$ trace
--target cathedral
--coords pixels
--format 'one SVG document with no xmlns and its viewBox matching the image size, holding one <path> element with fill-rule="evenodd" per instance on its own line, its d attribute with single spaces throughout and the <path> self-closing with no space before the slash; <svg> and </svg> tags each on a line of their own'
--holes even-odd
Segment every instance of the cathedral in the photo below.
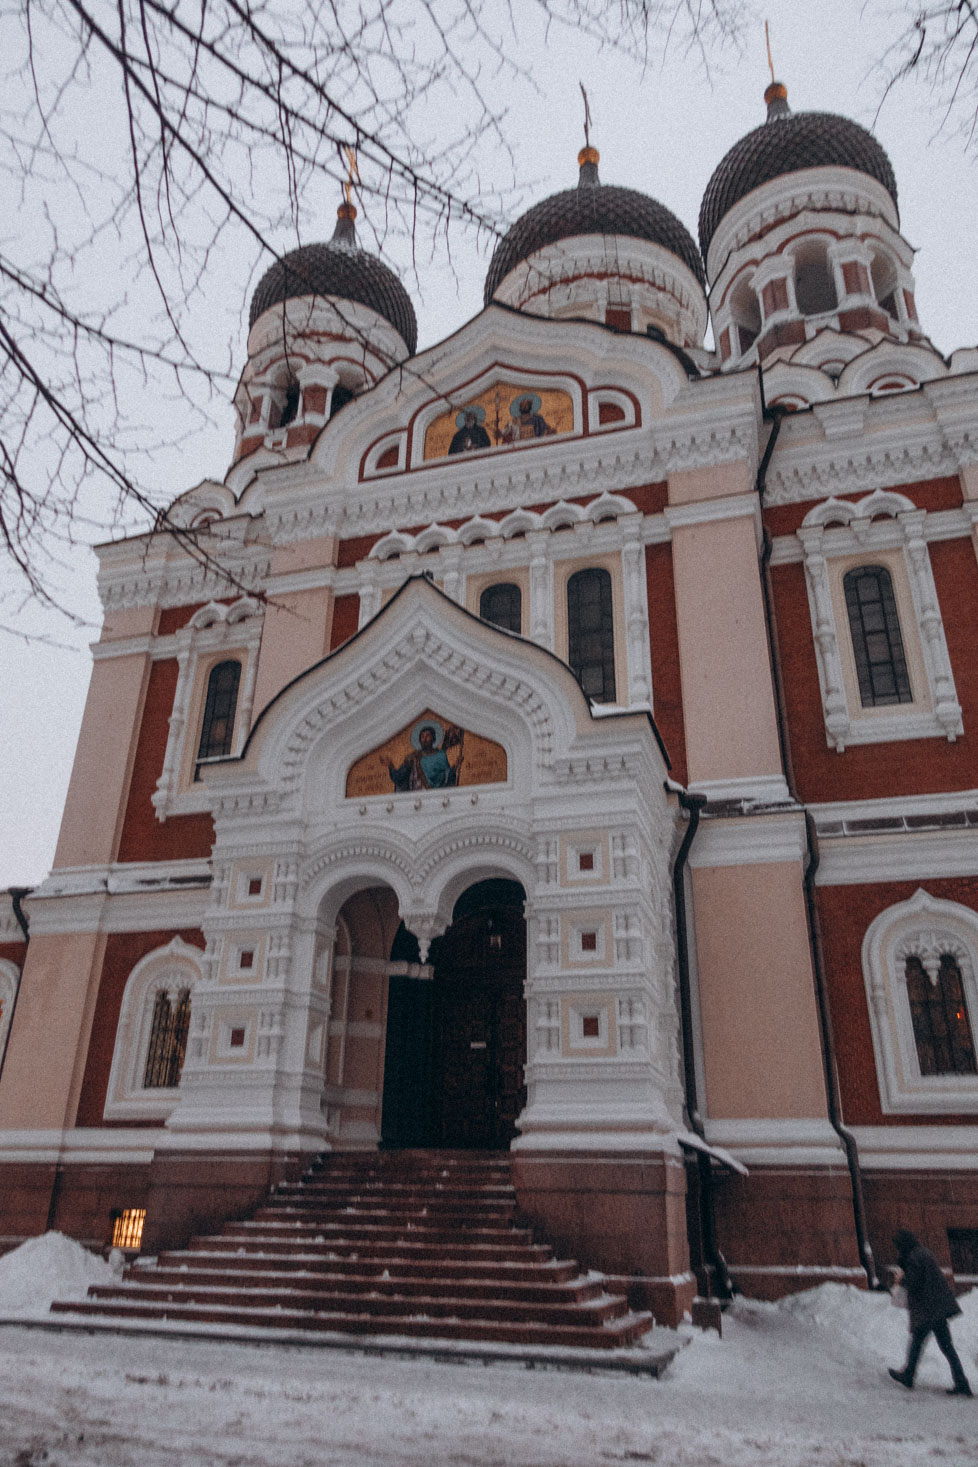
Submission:
<svg viewBox="0 0 978 1467">
<path fill-rule="evenodd" d="M 764 119 L 718 163 L 701 201 L 698 242 L 662 202 L 602 180 L 596 149 L 582 149 L 576 185 L 534 204 L 497 243 L 481 311 L 445 341 L 418 352 L 415 311 L 401 280 L 358 242 L 355 205 L 342 201 L 333 237 L 276 259 L 255 288 L 228 475 L 180 494 L 164 527 L 98 547 L 104 618 L 53 869 L 42 885 L 0 899 L 0 1250 L 54 1227 L 94 1247 L 114 1243 L 154 1256 L 242 1219 L 321 1158 L 448 1162 L 489 1157 L 529 1227 L 666 1323 L 730 1289 L 769 1299 L 828 1279 L 872 1286 L 891 1260 L 895 1226 L 917 1230 L 961 1284 L 978 1276 L 978 348 L 939 355 L 920 320 L 892 165 L 873 135 L 840 115 L 791 111 L 784 86 L 771 83 Z"/>
</svg>

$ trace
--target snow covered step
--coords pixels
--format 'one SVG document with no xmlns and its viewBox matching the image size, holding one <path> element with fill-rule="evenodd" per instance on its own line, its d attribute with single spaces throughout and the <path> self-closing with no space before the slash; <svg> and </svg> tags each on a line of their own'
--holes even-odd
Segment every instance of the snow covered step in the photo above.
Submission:
<svg viewBox="0 0 978 1467">
<path fill-rule="evenodd" d="M 367 1334 L 587 1348 L 616 1349 L 633 1344 L 652 1328 L 651 1315 L 626 1314 L 622 1318 L 594 1326 L 547 1324 L 428 1316 L 421 1313 L 400 1317 L 326 1311 L 216 1307 L 162 1303 L 90 1300 L 52 1305 L 52 1311 L 141 1319 L 234 1324 L 271 1328 L 334 1332 L 354 1336 Z"/>
<path fill-rule="evenodd" d="M 382 1295 L 429 1296 L 434 1298 L 509 1299 L 524 1303 L 581 1302 L 599 1297 L 604 1285 L 600 1277 L 573 1273 L 574 1265 L 566 1265 L 566 1277 L 551 1281 L 523 1281 L 500 1277 L 496 1270 L 490 1279 L 475 1277 L 437 1278 L 422 1274 L 415 1276 L 400 1271 L 395 1274 L 386 1269 L 368 1274 L 362 1270 L 346 1273 L 330 1270 L 315 1274 L 304 1274 L 269 1268 L 252 1271 L 244 1284 L 240 1271 L 232 1268 L 196 1266 L 190 1268 L 159 1266 L 152 1270 L 151 1286 L 184 1287 L 203 1285 L 213 1287 L 287 1289 L 302 1293 L 334 1288 L 340 1291 L 355 1288 Z M 131 1268 L 123 1274 L 127 1283 L 140 1282 L 140 1270 Z"/>
<path fill-rule="evenodd" d="M 160 1255 L 157 1264 L 151 1268 L 141 1263 L 134 1265 L 133 1272 L 150 1274 L 156 1267 L 181 1271 L 200 1268 L 228 1270 L 244 1274 L 271 1269 L 306 1274 L 351 1274 L 368 1279 L 380 1278 L 385 1271 L 422 1279 L 436 1278 L 452 1281 L 476 1278 L 499 1282 L 502 1287 L 519 1282 L 565 1283 L 583 1277 L 574 1261 L 549 1258 L 517 1262 L 476 1259 L 470 1257 L 435 1260 L 408 1258 L 392 1253 L 390 1258 L 370 1259 L 298 1252 L 263 1253 L 259 1251 L 230 1254 L 191 1249 L 183 1252 L 167 1252 Z"/>
<path fill-rule="evenodd" d="M 624 1299 L 606 1293 L 600 1275 L 583 1273 L 574 1261 L 557 1259 L 519 1215 L 507 1157 L 417 1152 L 332 1154 L 319 1159 L 300 1182 L 280 1184 L 247 1219 L 226 1223 L 218 1234 L 192 1238 L 190 1247 L 129 1268 L 122 1283 L 94 1287 L 83 1305 L 54 1306 L 103 1317 L 300 1329 L 308 1331 L 605 1349 L 631 1345 L 652 1327 L 651 1316 L 631 1314 Z"/>
<path fill-rule="evenodd" d="M 469 1318 L 473 1320 L 595 1326 L 624 1316 L 628 1312 L 625 1300 L 600 1293 L 593 1299 L 581 1301 L 565 1300 L 546 1302 L 492 1299 L 464 1294 L 447 1298 L 428 1294 L 405 1296 L 375 1290 L 328 1288 L 302 1290 L 255 1287 L 228 1288 L 195 1282 L 173 1285 L 154 1283 L 91 1286 L 89 1297 L 101 1301 L 187 1305 L 272 1309 L 302 1309 L 397 1318 L 421 1315 L 433 1318 Z"/>
</svg>

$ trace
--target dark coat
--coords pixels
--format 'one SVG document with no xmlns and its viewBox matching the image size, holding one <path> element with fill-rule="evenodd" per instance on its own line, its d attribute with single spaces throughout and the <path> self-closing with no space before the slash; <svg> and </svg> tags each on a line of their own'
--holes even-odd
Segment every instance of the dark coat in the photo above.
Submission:
<svg viewBox="0 0 978 1467">
<path fill-rule="evenodd" d="M 960 1307 L 934 1255 L 907 1230 L 901 1230 L 894 1239 L 903 1276 L 902 1282 L 907 1294 L 910 1330 L 932 1329 L 943 1320 L 951 1318 L 961 1313 Z"/>
</svg>

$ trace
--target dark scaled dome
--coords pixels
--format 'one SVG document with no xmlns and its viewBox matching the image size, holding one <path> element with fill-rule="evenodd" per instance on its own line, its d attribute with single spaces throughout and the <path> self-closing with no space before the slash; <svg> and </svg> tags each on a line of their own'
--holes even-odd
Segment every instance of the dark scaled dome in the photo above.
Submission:
<svg viewBox="0 0 978 1467">
<path fill-rule="evenodd" d="M 539 249 L 571 237 L 597 234 L 635 238 L 655 243 L 679 258 L 705 286 L 705 271 L 695 242 L 683 224 L 665 207 L 647 195 L 629 188 L 599 183 L 596 150 L 587 147 L 581 154 L 581 174 L 578 186 L 552 195 L 529 209 L 509 230 L 494 250 L 485 285 L 484 300 L 488 306 L 505 276 Z"/>
<path fill-rule="evenodd" d="M 768 120 L 739 140 L 720 162 L 707 185 L 699 215 L 699 239 L 704 258 L 722 218 L 750 192 L 773 179 L 800 170 L 821 167 L 844 167 L 863 173 L 881 184 L 897 206 L 897 188 L 892 166 L 883 148 L 865 128 L 842 116 L 818 112 L 790 113 L 786 91 L 781 83 L 772 83 L 764 94 L 768 105 Z"/>
<path fill-rule="evenodd" d="M 390 268 L 358 245 L 353 222 L 357 212 L 351 204 L 341 204 L 334 237 L 327 243 L 314 243 L 297 248 L 272 264 L 260 280 L 252 298 L 249 321 L 249 327 L 268 309 L 286 300 L 311 295 L 335 297 L 367 306 L 389 322 L 399 334 L 413 355 L 417 345 L 417 321 L 412 303 L 403 285 Z"/>
</svg>

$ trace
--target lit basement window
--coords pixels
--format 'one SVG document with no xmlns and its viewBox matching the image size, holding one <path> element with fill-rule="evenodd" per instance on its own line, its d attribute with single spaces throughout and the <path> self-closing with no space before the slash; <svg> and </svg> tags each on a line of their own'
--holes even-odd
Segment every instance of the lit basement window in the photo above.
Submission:
<svg viewBox="0 0 978 1467">
<path fill-rule="evenodd" d="M 115 1216 L 111 1246 L 123 1249 L 140 1249 L 146 1214 L 146 1209 L 126 1209 Z"/>
</svg>

